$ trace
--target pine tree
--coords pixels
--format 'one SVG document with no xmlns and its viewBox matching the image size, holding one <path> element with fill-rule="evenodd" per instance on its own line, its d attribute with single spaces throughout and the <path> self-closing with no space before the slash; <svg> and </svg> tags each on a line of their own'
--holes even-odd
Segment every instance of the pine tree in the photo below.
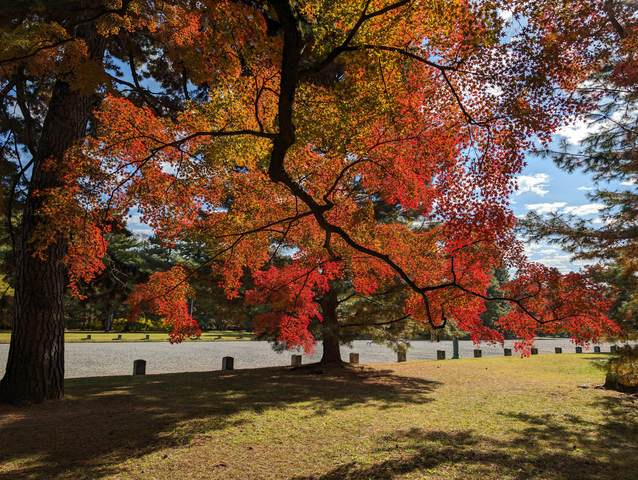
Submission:
<svg viewBox="0 0 638 480">
<path fill-rule="evenodd" d="M 590 174 L 598 188 L 588 195 L 591 201 L 600 204 L 601 210 L 597 222 L 562 213 L 553 213 L 545 217 L 531 212 L 520 223 L 523 231 L 530 240 L 539 241 L 544 240 L 557 245 L 572 254 L 574 259 L 589 260 L 600 263 L 587 271 L 594 278 L 613 286 L 617 294 L 617 299 L 612 309 L 613 318 L 625 326 L 625 335 L 638 334 L 638 196 L 638 70 L 636 66 L 638 59 L 637 21 L 629 16 L 623 25 L 615 13 L 626 13 L 628 6 L 608 1 L 610 23 L 614 25 L 618 50 L 607 61 L 602 69 L 594 74 L 579 90 L 579 94 L 588 100 L 593 107 L 588 116 L 593 132 L 574 150 L 570 150 L 565 142 L 562 150 L 543 152 L 553 158 L 558 166 L 569 172 L 582 171 Z M 605 186 L 610 182 L 620 184 L 619 188 Z"/>
</svg>

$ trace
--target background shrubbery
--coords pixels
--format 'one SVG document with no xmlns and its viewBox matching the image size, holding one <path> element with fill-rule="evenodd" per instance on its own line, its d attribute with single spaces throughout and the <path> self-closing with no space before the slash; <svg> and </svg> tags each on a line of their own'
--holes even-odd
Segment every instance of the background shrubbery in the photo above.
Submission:
<svg viewBox="0 0 638 480">
<path fill-rule="evenodd" d="M 131 331 L 131 332 L 146 331 L 164 331 L 168 330 L 161 319 L 157 320 L 142 316 L 135 321 L 131 321 L 127 318 L 123 317 L 115 318 L 112 324 L 112 330 L 120 332 Z"/>
</svg>

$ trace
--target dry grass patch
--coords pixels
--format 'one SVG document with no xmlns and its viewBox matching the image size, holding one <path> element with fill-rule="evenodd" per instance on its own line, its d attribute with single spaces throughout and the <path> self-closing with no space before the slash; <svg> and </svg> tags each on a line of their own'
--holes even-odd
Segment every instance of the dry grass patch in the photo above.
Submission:
<svg viewBox="0 0 638 480">
<path fill-rule="evenodd" d="M 142 377 L 116 377 L 69 380 L 66 400 L 29 409 L 0 407 L 0 479 L 31 478 L 64 479 L 96 478 L 211 479 L 471 479 L 638 479 L 638 403 L 635 397 L 592 388 L 579 388 L 580 384 L 602 383 L 603 373 L 594 365 L 602 356 L 565 354 L 529 358 L 491 358 L 436 362 L 415 362 L 322 372 L 278 368 L 231 372 L 170 374 Z"/>
<path fill-rule="evenodd" d="M 168 333 L 162 332 L 126 332 L 80 331 L 65 332 L 65 343 L 112 343 L 141 342 L 168 342 L 169 338 Z M 184 341 L 194 341 L 198 342 L 205 341 L 222 341 L 251 340 L 253 336 L 252 332 L 232 331 L 215 331 L 203 332 L 200 338 L 194 339 L 187 339 Z M 11 335 L 10 331 L 0 331 L 0 344 L 6 344 L 10 343 Z M 91 335 L 91 340 L 86 340 L 87 335 Z M 118 341 L 118 335 L 123 336 Z M 149 339 L 145 339 L 148 333 Z"/>
</svg>

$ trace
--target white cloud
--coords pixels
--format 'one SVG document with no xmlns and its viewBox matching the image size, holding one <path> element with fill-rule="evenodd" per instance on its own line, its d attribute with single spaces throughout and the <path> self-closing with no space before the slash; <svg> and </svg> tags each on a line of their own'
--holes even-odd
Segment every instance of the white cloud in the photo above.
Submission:
<svg viewBox="0 0 638 480">
<path fill-rule="evenodd" d="M 562 209 L 562 212 L 579 216 L 583 216 L 592 215 L 597 213 L 605 207 L 605 205 L 600 203 L 592 203 L 576 206 L 569 206 Z"/>
<path fill-rule="evenodd" d="M 572 259 L 570 254 L 566 253 L 556 253 L 551 255 L 546 255 L 538 257 L 532 260 L 548 266 L 556 268 L 563 273 L 567 273 L 573 271 L 577 271 L 587 264 L 586 262 Z"/>
<path fill-rule="evenodd" d="M 153 229 L 148 225 L 141 221 L 141 216 L 136 209 L 129 214 L 127 221 L 127 227 L 130 232 L 139 237 L 151 237 L 154 233 Z"/>
<path fill-rule="evenodd" d="M 600 203 L 592 203 L 580 205 L 569 205 L 565 202 L 549 202 L 543 203 L 525 204 L 525 207 L 529 210 L 534 212 L 540 215 L 552 213 L 557 213 L 570 214 L 578 216 L 584 216 L 593 215 L 597 213 L 605 207 L 605 205 Z"/>
<path fill-rule="evenodd" d="M 538 173 L 533 175 L 521 175 L 516 178 L 518 189 L 516 194 L 520 195 L 528 192 L 543 196 L 549 192 L 548 188 L 550 177 L 547 173 Z"/>
<path fill-rule="evenodd" d="M 585 265 L 584 261 L 572 260 L 571 255 L 558 247 L 545 242 L 526 242 L 524 246 L 526 254 L 530 260 L 541 263 L 550 267 L 553 267 L 564 273 L 572 271 L 577 271 Z"/>
<path fill-rule="evenodd" d="M 621 185 L 626 186 L 634 186 L 638 185 L 638 178 L 632 178 L 632 179 L 625 181 L 621 182 Z"/>
<path fill-rule="evenodd" d="M 504 94 L 503 90 L 500 86 L 496 85 L 488 85 L 485 90 L 486 92 L 487 93 L 496 97 L 500 97 Z"/>
<path fill-rule="evenodd" d="M 533 211 L 538 214 L 554 213 L 558 211 L 567 206 L 567 202 L 551 202 L 549 203 L 545 203 L 525 204 L 525 207 L 529 210 Z"/>
<path fill-rule="evenodd" d="M 511 10 L 499 9 L 498 8 L 497 13 L 501 19 L 507 22 L 513 17 L 513 13 Z"/>
<path fill-rule="evenodd" d="M 591 191 L 595 190 L 595 187 L 589 186 L 579 186 L 577 189 L 577 190 L 582 191 Z"/>
<path fill-rule="evenodd" d="M 562 127 L 556 131 L 556 134 L 564 137 L 569 144 L 576 145 L 580 144 L 587 137 L 598 130 L 600 126 L 592 122 L 590 122 L 581 119 Z"/>
</svg>

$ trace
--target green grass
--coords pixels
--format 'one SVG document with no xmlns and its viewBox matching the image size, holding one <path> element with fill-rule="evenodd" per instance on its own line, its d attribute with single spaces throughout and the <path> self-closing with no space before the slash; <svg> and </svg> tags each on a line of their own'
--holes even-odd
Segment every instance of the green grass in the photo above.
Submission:
<svg viewBox="0 0 638 480">
<path fill-rule="evenodd" d="M 326 371 L 275 369 L 68 380 L 66 400 L 27 409 L 0 406 L 0 479 L 29 478 L 66 479 L 99 478 L 140 479 L 293 479 L 297 480 L 388 479 L 475 479 L 495 480 L 558 479 L 635 480 L 638 476 L 638 403 L 636 397 L 579 385 L 602 383 L 604 373 L 596 366 L 605 356 L 565 354 L 528 358 L 493 358 L 416 362 Z"/>
<path fill-rule="evenodd" d="M 111 342 L 115 343 L 130 342 L 151 341 L 156 342 L 169 340 L 168 334 L 163 332 L 152 332 L 148 333 L 150 336 L 149 340 L 145 340 L 147 332 L 122 333 L 122 339 L 117 341 L 118 332 L 112 332 L 106 333 L 102 331 L 70 331 L 65 333 L 65 342 L 70 343 L 78 342 L 79 343 L 96 343 Z M 188 341 L 218 341 L 241 340 L 249 340 L 253 337 L 251 332 L 223 331 L 211 331 L 204 332 L 198 340 L 185 340 Z M 10 342 L 11 334 L 7 331 L 0 331 L 0 344 L 5 344 Z M 86 340 L 87 334 L 91 335 L 91 340 Z"/>
</svg>

